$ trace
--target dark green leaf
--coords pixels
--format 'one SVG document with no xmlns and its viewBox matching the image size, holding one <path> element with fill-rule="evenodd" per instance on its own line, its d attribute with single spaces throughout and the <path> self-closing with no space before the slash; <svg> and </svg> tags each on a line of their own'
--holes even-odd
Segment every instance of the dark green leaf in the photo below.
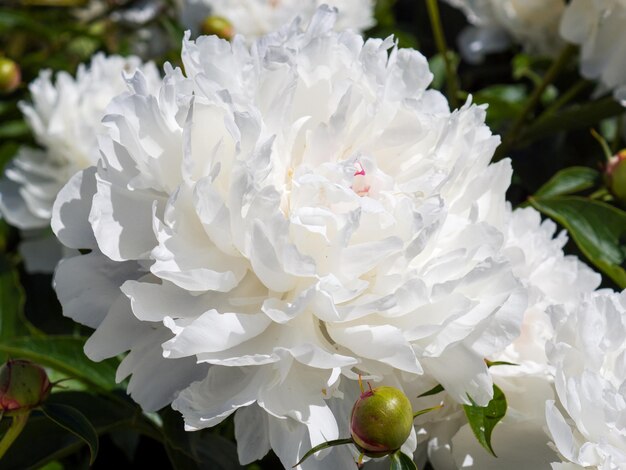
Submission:
<svg viewBox="0 0 626 470">
<path fill-rule="evenodd" d="M 535 196 L 543 198 L 569 194 L 585 190 L 591 188 L 598 183 L 600 176 L 599 172 L 594 169 L 586 167 L 570 167 L 557 172 L 553 177 L 538 190 Z"/>
<path fill-rule="evenodd" d="M 611 278 L 622 289 L 626 287 L 626 212 L 605 203 L 576 196 L 565 196 L 550 198 L 530 198 L 530 202 L 535 208 L 553 219 L 566 228 L 579 248 L 591 262 Z"/>
<path fill-rule="evenodd" d="M 0 351 L 15 357 L 25 358 L 57 370 L 71 377 L 78 379 L 87 384 L 105 390 L 110 390 L 116 387 L 115 374 L 118 362 L 113 359 L 95 363 L 85 356 L 83 350 L 85 339 L 67 336 L 49 336 L 45 337 L 23 337 L 11 339 L 0 342 Z"/>
<path fill-rule="evenodd" d="M 445 390 L 443 386 L 439 384 L 426 392 L 425 392 L 418 396 L 418 398 L 435 395 Z"/>
<path fill-rule="evenodd" d="M 491 438 L 493 430 L 497 423 L 505 416 L 507 408 L 506 397 L 500 388 L 495 385 L 493 386 L 494 395 L 492 399 L 486 407 L 481 407 L 474 404 L 463 406 L 469 424 L 474 434 L 482 446 L 493 455 L 496 456 L 491 444 Z"/>
<path fill-rule="evenodd" d="M 405 454 L 400 451 L 398 451 L 390 455 L 391 465 L 389 470 L 417 470 L 417 467 L 411 457 Z"/>
<path fill-rule="evenodd" d="M 93 464 L 97 456 L 99 444 L 97 432 L 87 418 L 78 410 L 70 406 L 61 404 L 49 403 L 45 403 L 41 408 L 44 414 L 51 420 L 59 426 L 75 435 L 83 441 L 89 447 L 90 455 L 90 464 Z"/>
</svg>

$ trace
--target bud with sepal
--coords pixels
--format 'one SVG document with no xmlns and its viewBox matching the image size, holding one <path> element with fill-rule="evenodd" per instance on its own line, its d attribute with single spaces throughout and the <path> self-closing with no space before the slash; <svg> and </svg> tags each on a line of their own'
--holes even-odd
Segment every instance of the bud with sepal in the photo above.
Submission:
<svg viewBox="0 0 626 470">
<path fill-rule="evenodd" d="M 0 367 L 0 411 L 4 414 L 9 416 L 21 413 L 27 413 L 41 404 L 48 397 L 52 385 L 49 380 L 45 370 L 41 367 L 27 360 L 10 360 Z"/>
</svg>

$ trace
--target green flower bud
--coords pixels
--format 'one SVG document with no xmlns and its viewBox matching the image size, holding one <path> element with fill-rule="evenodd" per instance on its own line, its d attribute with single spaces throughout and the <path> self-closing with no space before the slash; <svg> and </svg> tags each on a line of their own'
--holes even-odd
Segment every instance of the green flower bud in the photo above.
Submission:
<svg viewBox="0 0 626 470">
<path fill-rule="evenodd" d="M 607 185 L 613 194 L 621 203 L 626 205 L 626 149 L 623 149 L 614 156 L 610 158 L 606 168 L 605 175 Z"/>
<path fill-rule="evenodd" d="M 351 436 L 358 449 L 369 457 L 381 457 L 392 453 L 399 449 L 409 436 L 413 425 L 413 413 L 410 401 L 403 392 L 395 388 L 387 386 L 383 386 L 363 392 L 353 407 L 351 417 Z"/>
<path fill-rule="evenodd" d="M 20 69 L 16 62 L 5 57 L 0 57 L 0 93 L 11 93 L 18 87 L 21 81 L 21 74 Z"/>
<path fill-rule="evenodd" d="M 48 396 L 51 388 L 51 384 L 44 369 L 41 367 L 27 360 L 10 360 L 0 367 L 0 411 L 6 414 L 11 415 L 27 412 L 40 405 Z"/>
<path fill-rule="evenodd" d="M 201 30 L 202 34 L 207 35 L 215 35 L 223 39 L 228 40 L 232 39 L 235 35 L 235 31 L 233 25 L 225 18 L 218 16 L 207 16 L 201 24 Z"/>
</svg>

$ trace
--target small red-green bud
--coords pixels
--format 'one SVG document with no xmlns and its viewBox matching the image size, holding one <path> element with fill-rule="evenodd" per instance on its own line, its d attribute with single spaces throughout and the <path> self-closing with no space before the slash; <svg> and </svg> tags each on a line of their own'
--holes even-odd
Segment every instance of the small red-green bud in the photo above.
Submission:
<svg viewBox="0 0 626 470">
<path fill-rule="evenodd" d="M 410 401 L 403 392 L 393 387 L 382 386 L 363 392 L 353 407 L 351 415 L 351 436 L 358 449 L 369 457 L 381 457 L 392 453 L 399 449 L 409 437 L 413 424 L 413 413 Z"/>
<path fill-rule="evenodd" d="M 0 93 L 11 93 L 18 87 L 21 82 L 21 74 L 20 69 L 16 62 L 5 57 L 0 57 Z"/>
<path fill-rule="evenodd" d="M 234 26 L 225 17 L 211 15 L 205 18 L 201 25 L 201 32 L 205 35 L 215 35 L 226 40 L 231 40 L 235 34 Z"/>
<path fill-rule="evenodd" d="M 626 149 L 623 149 L 609 159 L 608 163 L 605 170 L 605 176 L 607 185 L 613 194 L 622 204 L 626 204 Z"/>
<path fill-rule="evenodd" d="M 0 411 L 6 414 L 11 415 L 27 412 L 40 405 L 48 396 L 51 388 L 51 384 L 44 369 L 41 367 L 27 360 L 9 360 L 0 367 Z"/>
</svg>

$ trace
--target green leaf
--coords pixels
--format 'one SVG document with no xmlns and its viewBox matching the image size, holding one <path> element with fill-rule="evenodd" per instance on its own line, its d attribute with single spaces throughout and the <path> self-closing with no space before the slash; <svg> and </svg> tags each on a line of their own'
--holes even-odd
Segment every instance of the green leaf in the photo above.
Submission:
<svg viewBox="0 0 626 470">
<path fill-rule="evenodd" d="M 507 408 L 506 397 L 500 388 L 495 385 L 493 387 L 494 395 L 492 399 L 486 407 L 481 407 L 474 404 L 463 406 L 469 424 L 475 436 L 483 447 L 494 456 L 496 456 L 491 444 L 491 438 L 493 430 L 497 423 L 505 416 Z"/>
<path fill-rule="evenodd" d="M 400 451 L 398 451 L 390 455 L 391 463 L 390 470 L 417 470 L 417 467 L 411 457 L 405 454 Z"/>
<path fill-rule="evenodd" d="M 83 441 L 70 431 L 60 427 L 45 416 L 42 412 L 34 410 L 23 431 L 2 459 L 0 466 L 3 470 L 33 470 L 38 469 L 50 462 L 61 459 L 80 450 L 85 445 Z M 132 402 L 125 394 L 110 394 L 106 397 L 83 392 L 59 392 L 51 394 L 46 403 L 58 404 L 70 406 L 80 411 L 92 424 L 99 436 L 114 430 L 131 428 L 156 440 L 161 440 L 160 433 L 153 423 L 148 420 L 137 405 Z"/>
<path fill-rule="evenodd" d="M 416 398 L 418 398 L 435 395 L 444 391 L 444 387 L 439 384 L 434 387 L 426 392 L 423 393 Z"/>
<path fill-rule="evenodd" d="M 536 192 L 535 197 L 539 197 L 543 198 L 570 194 L 594 187 L 598 182 L 600 178 L 600 173 L 594 169 L 586 167 L 569 167 L 558 172 Z"/>
<path fill-rule="evenodd" d="M 327 448 L 349 444 L 353 444 L 353 440 L 350 438 L 345 439 L 340 439 L 324 442 L 314 447 L 307 452 L 293 467 L 297 467 L 299 465 L 312 455 L 318 452 Z"/>
<path fill-rule="evenodd" d="M 556 221 L 568 230 L 569 234 L 586 257 L 597 267 L 607 275 L 622 289 L 626 287 L 626 212 L 605 203 L 576 196 L 564 196 L 551 198 L 530 198 L 529 201 L 535 208 Z"/>
<path fill-rule="evenodd" d="M 51 420 L 61 427 L 75 435 L 88 445 L 90 453 L 90 466 L 94 463 L 98 452 L 99 442 L 97 432 L 87 418 L 79 411 L 71 406 L 52 403 L 45 403 L 41 408 L 44 414 Z"/>
<path fill-rule="evenodd" d="M 115 374 L 118 362 L 115 358 L 97 363 L 93 362 L 85 356 L 83 350 L 85 339 L 76 337 L 64 336 L 33 337 L 22 337 L 0 341 L 0 351 L 14 357 L 29 359 L 42 365 L 50 367 L 79 380 L 91 386 L 104 390 L 116 389 Z"/>
</svg>

